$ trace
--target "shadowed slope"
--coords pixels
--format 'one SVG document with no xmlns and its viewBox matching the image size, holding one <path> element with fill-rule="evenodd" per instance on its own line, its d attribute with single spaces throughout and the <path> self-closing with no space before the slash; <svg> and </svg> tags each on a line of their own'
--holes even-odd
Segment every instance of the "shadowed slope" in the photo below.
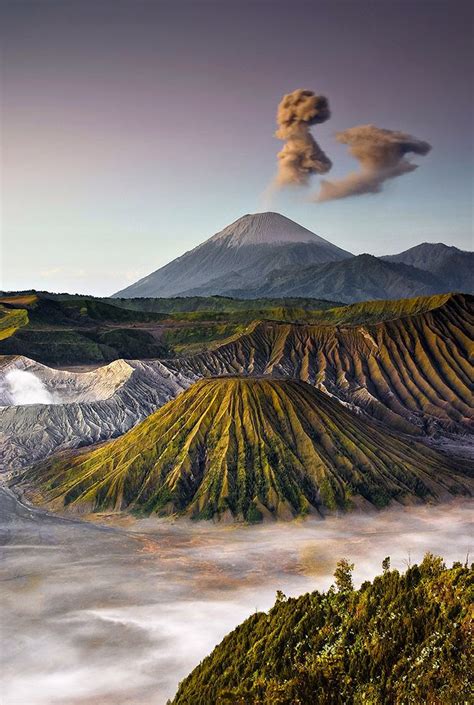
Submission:
<svg viewBox="0 0 474 705">
<path fill-rule="evenodd" d="M 363 499 L 377 506 L 385 506 L 392 498 L 399 501 L 430 500 L 452 493 L 467 492 L 465 481 L 452 473 L 466 468 L 430 450 L 402 440 L 372 424 L 368 424 L 326 395 L 301 382 L 286 380 L 220 378 L 200 381 L 125 435 L 93 451 L 51 461 L 28 473 L 27 479 L 40 487 L 43 500 L 58 509 L 61 505 L 82 511 L 137 510 L 162 514 L 187 513 L 196 518 L 210 518 L 221 515 L 254 521 L 270 515 L 286 518 L 316 510 L 349 508 Z"/>
<path fill-rule="evenodd" d="M 229 296 L 256 298 L 263 296 L 306 296 L 334 299 L 348 303 L 364 301 L 370 299 L 380 299 L 429 295 L 451 291 L 451 286 L 432 273 L 400 263 L 386 261 L 369 254 L 362 254 L 354 257 L 322 263 L 305 262 L 301 267 L 294 266 L 280 267 L 258 280 L 254 287 L 238 280 L 221 278 L 214 280 L 204 289 L 191 289 L 186 292 L 194 295 L 203 294 L 209 291 Z"/>
<path fill-rule="evenodd" d="M 471 254 L 453 246 L 449 246 L 442 243 L 431 243 L 425 242 L 396 254 L 382 256 L 380 259 L 387 261 L 401 263 L 436 273 L 439 267 L 454 254 Z"/>
</svg>

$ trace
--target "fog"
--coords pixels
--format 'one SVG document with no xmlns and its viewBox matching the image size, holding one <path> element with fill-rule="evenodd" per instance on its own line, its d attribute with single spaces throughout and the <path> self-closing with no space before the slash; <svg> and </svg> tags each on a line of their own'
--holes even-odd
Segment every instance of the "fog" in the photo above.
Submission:
<svg viewBox="0 0 474 705">
<path fill-rule="evenodd" d="M 54 403 L 53 397 L 46 387 L 42 380 L 38 376 L 31 372 L 19 369 L 13 369 L 5 374 L 4 379 L 1 397 L 6 397 L 8 405 L 43 404 L 47 404 Z"/>
<path fill-rule="evenodd" d="M 56 519 L 18 504 L 9 492 L 1 490 L 3 560 L 1 588 L 3 646 L 0 689 L 3 705 L 163 705 L 173 695 L 179 682 L 232 628 L 256 610 L 268 609 L 273 603 L 277 588 L 292 596 L 314 589 L 325 590 L 331 583 L 336 561 L 344 555 L 356 563 L 355 578 L 357 583 L 380 572 L 381 559 L 390 554 L 393 567 L 404 570 L 408 561 L 418 561 L 427 550 L 442 554 L 448 562 L 467 558 L 473 502 L 461 501 L 441 506 L 386 510 L 379 513 L 249 527 L 228 527 L 196 523 L 146 520 L 118 528 L 103 528 L 78 522 Z"/>
</svg>

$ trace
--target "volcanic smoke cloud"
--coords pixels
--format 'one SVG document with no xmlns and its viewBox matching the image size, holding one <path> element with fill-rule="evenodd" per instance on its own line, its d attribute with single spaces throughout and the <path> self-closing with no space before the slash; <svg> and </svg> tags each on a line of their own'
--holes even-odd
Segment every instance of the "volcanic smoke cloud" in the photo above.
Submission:
<svg viewBox="0 0 474 705">
<path fill-rule="evenodd" d="M 277 121 L 278 127 L 275 136 L 286 142 L 278 155 L 278 173 L 275 180 L 275 186 L 280 187 L 290 185 L 307 185 L 309 178 L 312 174 L 326 174 L 333 164 L 314 139 L 310 131 L 311 126 L 325 122 L 330 116 L 329 104 L 326 97 L 317 95 L 310 90 L 298 89 L 284 96 L 279 104 L 277 114 Z"/>
<path fill-rule="evenodd" d="M 43 381 L 34 374 L 26 370 L 15 369 L 10 371 L 4 376 L 7 384 L 7 398 L 9 398 L 9 404 L 15 405 L 38 404 L 49 404 L 54 403 L 53 397 L 47 389 Z"/>
<path fill-rule="evenodd" d="M 360 171 L 351 173 L 337 181 L 323 181 L 316 200 L 320 202 L 369 193 L 376 193 L 380 192 L 385 181 L 413 171 L 418 167 L 404 157 L 409 153 L 425 155 L 431 150 L 431 145 L 405 133 L 377 127 L 373 125 L 356 126 L 336 134 L 336 139 L 341 143 L 349 145 L 349 152 L 360 162 Z"/>
</svg>

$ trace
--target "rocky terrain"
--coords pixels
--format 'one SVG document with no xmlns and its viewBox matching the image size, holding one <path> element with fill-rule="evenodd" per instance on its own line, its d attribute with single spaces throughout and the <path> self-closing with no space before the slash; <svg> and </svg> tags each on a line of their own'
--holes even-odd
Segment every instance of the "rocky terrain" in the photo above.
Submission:
<svg viewBox="0 0 474 705">
<path fill-rule="evenodd" d="M 472 358 L 472 342 L 474 318 L 473 298 L 461 295 L 427 299 L 431 308 L 412 314 L 411 305 L 415 302 L 402 302 L 395 319 L 365 325 L 325 324 L 323 319 L 319 325 L 297 325 L 261 322 L 249 333 L 215 349 L 189 358 L 166 362 L 169 368 L 186 376 L 232 374 L 269 375 L 301 379 L 401 431 L 414 434 L 433 433 L 439 430 L 467 433 L 472 432 L 474 416 L 470 386 L 473 375 Z M 369 317 L 374 321 L 375 311 L 367 303 Z M 341 309 L 342 320 L 351 318 L 346 309 Z M 360 317 L 361 309 L 355 306 L 355 314 Z"/>
<path fill-rule="evenodd" d="M 14 471 L 25 465 L 36 462 L 59 450 L 87 445 L 121 435 L 180 392 L 190 384 L 190 380 L 170 371 L 158 361 L 143 363 L 139 361 L 117 361 L 91 372 L 78 373 L 55 370 L 21 357 L 0 359 L 0 377 L 3 381 L 0 390 L 0 467 L 2 471 Z M 17 389 L 28 382 L 28 378 L 22 379 L 21 375 L 32 375 L 41 382 L 41 388 L 34 388 L 28 403 L 12 405 L 12 387 Z M 12 372 L 20 375 L 12 384 L 10 378 Z M 38 393 L 48 395 L 38 398 Z"/>
</svg>

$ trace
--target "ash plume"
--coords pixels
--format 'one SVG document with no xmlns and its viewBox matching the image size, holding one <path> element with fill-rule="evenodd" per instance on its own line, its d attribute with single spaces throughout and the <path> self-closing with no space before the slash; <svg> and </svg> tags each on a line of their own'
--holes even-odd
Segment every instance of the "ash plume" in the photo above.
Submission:
<svg viewBox="0 0 474 705">
<path fill-rule="evenodd" d="M 349 174 L 345 177 L 336 181 L 323 181 L 316 200 L 320 202 L 369 193 L 377 193 L 381 191 L 385 181 L 413 171 L 419 167 L 404 157 L 410 153 L 425 155 L 432 149 L 430 144 L 405 133 L 377 127 L 373 125 L 360 125 L 336 134 L 337 142 L 349 145 L 349 151 L 359 162 L 361 170 Z"/>
<path fill-rule="evenodd" d="M 304 89 L 298 89 L 284 96 L 278 105 L 277 116 L 278 129 L 274 135 L 286 143 L 278 154 L 278 172 L 273 186 L 280 187 L 290 185 L 307 185 L 311 174 L 326 174 L 333 164 L 313 137 L 310 131 L 311 126 L 325 122 L 330 116 L 329 104 L 326 97 L 317 95 L 312 91 Z"/>
</svg>

